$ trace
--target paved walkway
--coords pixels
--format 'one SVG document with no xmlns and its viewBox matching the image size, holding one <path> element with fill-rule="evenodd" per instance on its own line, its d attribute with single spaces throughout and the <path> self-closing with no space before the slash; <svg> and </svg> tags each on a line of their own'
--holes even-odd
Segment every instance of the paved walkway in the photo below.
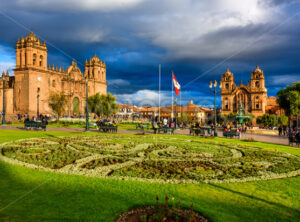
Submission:
<svg viewBox="0 0 300 222">
<path fill-rule="evenodd" d="M 267 135 L 257 134 L 245 133 L 247 134 L 242 134 L 242 139 L 252 139 L 256 141 L 265 142 L 284 145 L 288 145 L 288 138 L 286 137 L 281 136 L 281 137 L 273 135 Z M 53 127 L 47 127 L 47 131 L 51 131 L 72 132 L 83 132 L 86 130 L 83 128 L 73 128 Z M 24 130 L 26 129 L 22 126 L 0 125 L 0 130 Z M 141 130 L 118 130 L 118 133 L 123 133 L 134 134 L 141 133 Z M 175 134 L 180 135 L 189 135 L 189 129 L 185 129 L 183 130 L 177 130 L 176 129 Z M 96 129 L 91 128 L 90 131 L 93 132 L 98 132 L 98 130 Z M 223 137 L 222 132 L 218 132 L 218 137 Z M 144 131 L 147 133 L 153 133 L 153 131 L 148 130 L 150 131 Z"/>
</svg>

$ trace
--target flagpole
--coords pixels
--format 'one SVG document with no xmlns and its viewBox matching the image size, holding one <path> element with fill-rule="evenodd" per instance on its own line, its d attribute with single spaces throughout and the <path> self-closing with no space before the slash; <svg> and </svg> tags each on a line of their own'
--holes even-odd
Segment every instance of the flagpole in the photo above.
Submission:
<svg viewBox="0 0 300 222">
<path fill-rule="evenodd" d="M 161 83 L 161 64 L 159 64 L 159 116 L 158 121 L 160 121 L 160 97 Z"/>
<path fill-rule="evenodd" d="M 172 75 L 171 81 L 172 79 L 172 95 L 171 108 L 172 112 L 171 113 L 171 122 L 173 118 L 173 87 L 174 89 L 173 84 L 173 70 L 171 75 Z"/>
<path fill-rule="evenodd" d="M 182 111 L 181 98 L 181 92 L 180 95 L 180 115 L 182 121 Z"/>
</svg>

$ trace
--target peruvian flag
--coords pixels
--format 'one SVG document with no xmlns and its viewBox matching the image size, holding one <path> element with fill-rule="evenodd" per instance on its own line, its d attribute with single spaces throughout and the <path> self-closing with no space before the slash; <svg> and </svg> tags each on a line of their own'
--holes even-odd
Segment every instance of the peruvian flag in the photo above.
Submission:
<svg viewBox="0 0 300 222">
<path fill-rule="evenodd" d="M 177 81 L 173 72 L 172 71 L 173 81 L 173 82 L 175 90 L 176 95 L 179 95 L 180 87 L 180 85 Z"/>
</svg>

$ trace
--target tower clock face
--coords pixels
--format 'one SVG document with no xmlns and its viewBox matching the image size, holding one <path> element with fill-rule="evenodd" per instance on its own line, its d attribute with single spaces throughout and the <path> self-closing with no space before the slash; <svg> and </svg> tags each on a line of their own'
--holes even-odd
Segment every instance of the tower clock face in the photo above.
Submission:
<svg viewBox="0 0 300 222">
<path fill-rule="evenodd" d="M 41 77 L 37 77 L 37 79 L 40 83 L 41 80 Z"/>
</svg>

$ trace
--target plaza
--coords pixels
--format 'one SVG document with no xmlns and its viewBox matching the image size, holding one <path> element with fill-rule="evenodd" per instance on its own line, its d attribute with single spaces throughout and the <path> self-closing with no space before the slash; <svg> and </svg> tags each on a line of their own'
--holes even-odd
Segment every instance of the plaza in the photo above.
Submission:
<svg viewBox="0 0 300 222">
<path fill-rule="evenodd" d="M 1 0 L 0 12 L 0 222 L 78 221 L 109 222 L 297 222 L 300 216 L 300 64 L 300 40 L 296 27 L 300 24 L 300 1 L 222 0 L 206 1 L 166 0 L 162 1 L 126 0 L 81 1 L 77 0 L 44 1 L 27 1 Z"/>
</svg>

